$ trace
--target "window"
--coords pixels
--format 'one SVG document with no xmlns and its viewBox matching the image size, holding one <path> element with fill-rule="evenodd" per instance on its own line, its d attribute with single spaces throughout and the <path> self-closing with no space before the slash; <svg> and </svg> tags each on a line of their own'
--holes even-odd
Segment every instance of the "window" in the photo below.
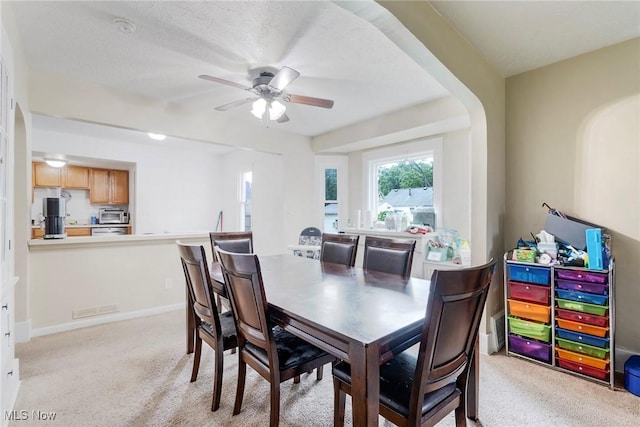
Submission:
<svg viewBox="0 0 640 427">
<path fill-rule="evenodd" d="M 440 189 L 441 182 L 439 178 L 441 157 L 441 139 L 437 139 L 406 144 L 396 147 L 387 147 L 365 153 L 362 158 L 369 164 L 366 169 L 368 185 L 368 209 L 370 213 L 371 224 L 362 224 L 366 228 L 370 227 L 393 230 L 402 230 L 411 224 L 426 225 L 436 228 L 438 219 L 436 214 L 441 206 L 442 195 Z"/>
<path fill-rule="evenodd" d="M 347 156 L 331 155 L 321 155 L 316 157 L 316 188 L 318 213 L 322 212 L 322 220 L 318 217 L 317 221 L 321 221 L 323 232 L 330 233 L 337 233 L 340 229 L 348 226 L 347 221 L 348 216 L 346 211 L 348 206 L 347 193 L 348 178 L 347 167 Z"/>
<path fill-rule="evenodd" d="M 338 232 L 338 195 L 337 181 L 338 171 L 334 168 L 325 168 L 324 205 L 324 232 Z"/>
<path fill-rule="evenodd" d="M 252 209 L 251 211 L 252 189 L 252 173 L 253 172 L 250 171 L 242 173 L 241 178 L 240 191 L 241 213 L 240 224 L 241 230 L 250 231 L 251 229 Z"/>
</svg>

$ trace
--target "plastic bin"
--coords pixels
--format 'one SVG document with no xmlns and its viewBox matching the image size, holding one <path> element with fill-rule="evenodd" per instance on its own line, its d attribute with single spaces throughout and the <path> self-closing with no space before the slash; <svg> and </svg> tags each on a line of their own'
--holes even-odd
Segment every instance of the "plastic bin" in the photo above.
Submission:
<svg viewBox="0 0 640 427">
<path fill-rule="evenodd" d="M 636 396 L 640 396 L 640 355 L 635 355 L 628 358 L 624 366 L 624 383 L 625 389 Z"/>
<path fill-rule="evenodd" d="M 513 334 L 542 341 L 547 343 L 551 341 L 551 326 L 543 324 L 520 319 L 508 316 L 509 332 Z"/>
<path fill-rule="evenodd" d="M 509 275 L 510 279 L 515 281 L 531 283 L 543 285 L 549 285 L 550 281 L 550 268 L 519 265 L 515 264 L 508 264 Z"/>
<path fill-rule="evenodd" d="M 559 307 L 564 309 L 578 311 L 582 312 L 596 315 L 601 316 L 606 316 L 608 312 L 608 307 L 606 306 L 591 304 L 585 302 L 581 302 L 566 300 L 560 298 L 556 298 L 555 302 L 556 301 Z"/>
<path fill-rule="evenodd" d="M 608 301 L 608 296 L 602 295 L 598 295 L 584 292 L 576 291 L 561 289 L 556 289 L 557 294 L 559 298 L 567 300 L 571 300 L 580 302 L 584 302 L 592 304 L 601 305 L 607 305 Z"/>
<path fill-rule="evenodd" d="M 600 359 L 567 350 L 557 347 L 556 346 L 556 350 L 559 358 L 579 363 L 599 369 L 606 370 L 609 365 L 609 359 Z"/>
<path fill-rule="evenodd" d="M 602 284 L 583 282 L 572 281 L 560 279 L 556 280 L 557 287 L 561 289 L 568 290 L 578 291 L 592 293 L 602 295 L 608 295 L 608 284 Z"/>
<path fill-rule="evenodd" d="M 551 315 L 551 308 L 547 306 L 514 300 L 508 298 L 509 313 L 510 315 L 525 319 L 546 323 L 550 323 Z"/>
<path fill-rule="evenodd" d="M 572 321 L 558 318 L 557 320 L 558 326 L 564 329 L 571 330 L 577 332 L 593 335 L 600 337 L 606 337 L 609 330 L 608 326 L 605 328 L 582 323 Z"/>
<path fill-rule="evenodd" d="M 513 352 L 545 362 L 550 362 L 551 358 L 551 345 L 510 334 L 509 337 L 509 351 Z"/>
<path fill-rule="evenodd" d="M 558 358 L 557 360 L 560 367 L 576 372 L 596 378 L 601 380 L 608 381 L 609 379 L 609 371 L 601 369 L 564 359 Z"/>
<path fill-rule="evenodd" d="M 604 273 L 587 272 L 574 270 L 570 270 L 556 269 L 557 277 L 561 279 L 575 281 L 597 283 L 602 284 L 606 284 L 608 280 L 608 275 Z"/>
<path fill-rule="evenodd" d="M 543 304 L 549 304 L 550 300 L 550 287 L 510 281 L 509 284 L 509 294 L 512 299 L 523 300 Z"/>
<path fill-rule="evenodd" d="M 559 328 L 555 328 L 558 337 L 577 342 L 585 343 L 591 345 L 603 348 L 609 348 L 609 338 L 602 338 L 591 335 L 563 329 L 558 327 Z"/>
<path fill-rule="evenodd" d="M 601 359 L 606 359 L 609 355 L 610 350 L 586 344 L 564 339 L 562 338 L 556 337 L 556 342 L 561 348 L 578 353 L 586 354 L 586 355 Z"/>
<path fill-rule="evenodd" d="M 556 308 L 556 318 L 558 318 L 592 325 L 601 327 L 605 327 L 609 326 L 609 318 L 604 316 L 591 315 L 585 313 L 562 309 L 560 308 Z"/>
</svg>

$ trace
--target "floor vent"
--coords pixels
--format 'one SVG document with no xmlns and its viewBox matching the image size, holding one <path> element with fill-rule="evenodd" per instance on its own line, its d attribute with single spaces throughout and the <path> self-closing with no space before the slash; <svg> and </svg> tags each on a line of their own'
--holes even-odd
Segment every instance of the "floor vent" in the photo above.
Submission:
<svg viewBox="0 0 640 427">
<path fill-rule="evenodd" d="M 504 346 L 505 342 L 505 314 L 504 310 L 491 317 L 491 326 L 493 331 L 494 341 L 494 350 L 497 352 Z"/>
<path fill-rule="evenodd" d="M 118 304 L 112 304 L 108 305 L 98 306 L 89 308 L 74 310 L 72 312 L 72 318 L 77 319 L 95 316 L 117 312 L 120 312 Z"/>
</svg>

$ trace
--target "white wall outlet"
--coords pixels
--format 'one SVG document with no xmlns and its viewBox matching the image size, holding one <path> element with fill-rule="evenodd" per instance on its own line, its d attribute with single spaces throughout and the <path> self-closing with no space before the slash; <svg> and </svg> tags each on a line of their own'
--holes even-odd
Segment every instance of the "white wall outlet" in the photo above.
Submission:
<svg viewBox="0 0 640 427">
<path fill-rule="evenodd" d="M 173 288 L 173 279 L 171 278 L 166 278 L 165 281 L 165 289 L 169 289 Z"/>
</svg>

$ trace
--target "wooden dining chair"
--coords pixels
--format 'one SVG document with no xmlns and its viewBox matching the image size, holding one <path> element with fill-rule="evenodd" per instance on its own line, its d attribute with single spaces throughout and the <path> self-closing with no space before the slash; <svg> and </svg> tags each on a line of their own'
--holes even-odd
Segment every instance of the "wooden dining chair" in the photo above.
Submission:
<svg viewBox="0 0 640 427">
<path fill-rule="evenodd" d="M 177 242 L 188 291 L 188 299 L 192 306 L 186 309 L 192 309 L 195 315 L 196 328 L 194 358 L 191 381 L 196 381 L 200 365 L 202 341 L 206 342 L 214 351 L 214 361 L 215 365 L 213 386 L 212 411 L 218 410 L 220 403 L 224 358 L 223 352 L 237 347 L 237 337 L 234 320 L 231 312 L 219 313 L 214 301 L 213 293 L 211 289 L 211 281 L 204 247 L 200 245 L 190 245 Z"/>
<path fill-rule="evenodd" d="M 218 246 L 224 250 L 231 252 L 242 253 L 253 253 L 253 235 L 252 231 L 248 231 L 244 232 L 209 232 L 213 257 L 215 261 L 219 262 L 216 255 L 215 246 Z M 220 295 L 216 295 L 216 303 L 219 311 L 226 309 L 230 309 L 230 305 L 228 300 Z"/>
<path fill-rule="evenodd" d="M 216 258 L 214 247 L 217 246 L 226 251 L 238 253 L 253 253 L 253 235 L 252 231 L 247 231 L 245 232 L 210 232 L 209 234 L 211 243 L 211 247 L 214 254 L 214 260 L 218 261 L 217 256 Z"/>
<path fill-rule="evenodd" d="M 238 350 L 239 356 L 237 390 L 233 414 L 238 414 L 241 409 L 244 391 L 247 364 L 270 382 L 270 427 L 276 427 L 279 423 L 280 397 L 280 383 L 293 378 L 295 383 L 299 382 L 300 375 L 317 368 L 317 379 L 321 380 L 324 365 L 335 361 L 335 357 L 275 325 L 268 315 L 268 307 L 259 260 L 256 254 L 240 254 L 228 252 L 216 248 L 222 267 L 225 282 L 238 332 Z"/>
<path fill-rule="evenodd" d="M 380 237 L 366 236 L 364 246 L 363 270 L 371 270 L 399 275 L 406 277 L 410 277 L 416 241 L 412 239 L 393 239 Z"/>
<path fill-rule="evenodd" d="M 492 259 L 485 265 L 450 271 L 434 271 L 431 280 L 430 289 L 418 353 L 407 350 L 380 366 L 380 389 L 379 414 L 397 426 L 433 426 L 455 409 L 456 427 L 466 427 L 466 404 L 467 382 L 479 327 L 496 261 Z M 346 394 L 351 394 L 351 383 L 350 366 L 345 362 L 340 362 L 333 367 L 334 389 L 334 426 L 344 426 L 345 404 Z"/>
<path fill-rule="evenodd" d="M 353 267 L 355 263 L 359 239 L 360 235 L 336 234 L 322 233 L 320 260 L 323 262 L 329 262 L 347 265 L 348 266 Z"/>
</svg>

